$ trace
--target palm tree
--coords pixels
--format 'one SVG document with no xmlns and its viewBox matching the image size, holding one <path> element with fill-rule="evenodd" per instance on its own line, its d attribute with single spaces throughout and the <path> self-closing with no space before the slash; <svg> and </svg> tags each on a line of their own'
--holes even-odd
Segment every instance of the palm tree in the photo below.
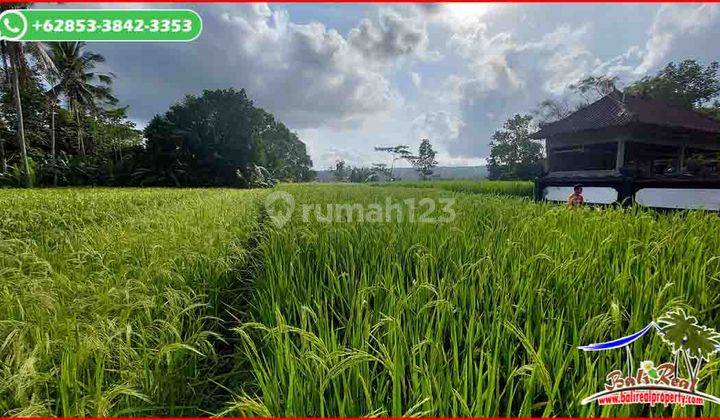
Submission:
<svg viewBox="0 0 720 420">
<path fill-rule="evenodd" d="M 672 350 L 676 357 L 676 370 L 677 372 L 678 357 L 682 354 L 688 371 L 694 384 L 700 369 L 703 360 L 708 361 L 710 355 L 716 352 L 720 349 L 720 334 L 713 329 L 698 325 L 696 317 L 689 316 L 681 309 L 677 309 L 666 314 L 658 319 L 658 323 L 662 328 L 661 338 L 672 347 Z M 694 367 L 690 359 L 695 359 L 696 363 Z"/>
<path fill-rule="evenodd" d="M 8 58 L 6 52 L 6 46 L 5 41 L 0 41 L 0 56 L 2 57 L 3 71 L 3 77 L 2 79 L 3 87 L 7 86 L 10 82 L 11 78 L 8 63 Z M 7 160 L 5 150 L 5 138 L 0 136 L 0 171 L 3 173 L 7 172 L 8 168 Z M 7 128 L 5 119 L 3 117 L 2 124 L 2 128 L 5 132 Z"/>
<path fill-rule="evenodd" d="M 50 106 L 50 123 L 51 145 L 51 159 L 53 166 L 53 185 L 57 187 L 58 176 L 56 164 L 56 135 L 55 122 L 56 108 L 58 104 L 58 92 L 52 89 L 57 83 L 58 75 L 57 69 L 54 67 L 46 70 L 43 75 L 46 83 L 50 86 L 50 90 L 46 94 L 47 99 Z"/>
<path fill-rule="evenodd" d="M 32 182 L 30 174 L 29 162 L 25 137 L 22 107 L 22 103 L 20 95 L 20 83 L 31 72 L 27 57 L 29 55 L 44 67 L 49 68 L 53 66 L 52 62 L 40 44 L 35 42 L 27 42 L 25 43 L 2 40 L 0 43 L 0 51 L 7 81 L 10 85 L 12 91 L 14 104 L 16 109 L 17 127 L 17 135 L 25 177 L 25 186 L 30 187 Z M 0 9 L 0 11 L 25 7 L 23 4 L 14 4 L 6 3 Z"/>
<path fill-rule="evenodd" d="M 105 62 L 103 55 L 85 51 L 85 42 L 60 42 L 49 44 L 49 55 L 55 64 L 57 83 L 51 87 L 51 93 L 55 98 L 64 97 L 70 110 L 74 114 L 78 129 L 77 133 L 78 145 L 81 155 L 85 156 L 85 144 L 83 139 L 82 116 L 87 111 L 96 112 L 106 104 L 114 104 L 118 102 L 111 92 L 113 73 L 100 73 L 95 71 L 96 65 Z"/>
</svg>

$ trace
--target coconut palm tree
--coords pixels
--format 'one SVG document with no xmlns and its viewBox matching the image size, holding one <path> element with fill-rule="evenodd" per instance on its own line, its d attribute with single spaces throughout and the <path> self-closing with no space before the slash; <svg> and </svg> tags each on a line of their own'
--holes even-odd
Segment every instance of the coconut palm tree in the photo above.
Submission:
<svg viewBox="0 0 720 420">
<path fill-rule="evenodd" d="M 85 51 L 85 42 L 60 42 L 48 44 L 48 54 L 55 64 L 57 83 L 49 89 L 54 97 L 64 97 L 70 110 L 74 114 L 78 128 L 77 134 L 78 146 L 81 155 L 85 155 L 85 144 L 83 138 L 82 117 L 87 111 L 96 112 L 105 105 L 118 103 L 116 99 L 111 92 L 113 73 L 100 73 L 95 70 L 96 66 L 105 61 L 103 55 Z"/>
<path fill-rule="evenodd" d="M 681 308 L 667 313 L 657 320 L 662 329 L 661 339 L 671 346 L 676 358 L 676 371 L 679 356 L 682 355 L 688 371 L 694 384 L 700 369 L 703 360 L 708 361 L 710 355 L 720 350 L 720 334 L 713 329 L 698 325 L 696 317 L 688 316 Z M 695 359 L 696 363 L 692 364 L 691 359 Z"/>
<path fill-rule="evenodd" d="M 0 43 L 0 56 L 1 54 L 6 77 L 6 82 L 9 83 L 13 96 L 14 105 L 16 109 L 17 127 L 17 135 L 25 177 L 25 186 L 30 187 L 32 182 L 30 174 L 29 159 L 28 159 L 22 108 L 22 103 L 20 95 L 20 83 L 31 73 L 28 55 L 36 62 L 47 68 L 52 68 L 53 64 L 40 43 L 32 42 L 14 42 L 3 40 Z M 0 11 L 27 7 L 25 4 L 18 4 L 6 3 L 0 7 Z"/>
<path fill-rule="evenodd" d="M 9 84 L 11 79 L 9 67 L 8 62 L 8 57 L 6 53 L 6 45 L 5 41 L 0 41 L 0 55 L 2 59 L 3 70 L 2 77 L 2 82 L 3 88 Z M 3 174 L 8 171 L 8 167 L 6 155 L 5 150 L 5 137 L 0 138 L 0 170 Z M 7 127 L 5 119 L 3 117 L 2 126 L 3 131 L 6 131 Z"/>
<path fill-rule="evenodd" d="M 42 75 L 47 85 L 50 86 L 50 90 L 46 94 L 50 109 L 50 123 L 51 145 L 51 159 L 53 166 L 53 185 L 57 187 L 58 176 L 56 164 L 56 138 L 55 117 L 57 113 L 56 110 L 59 100 L 57 91 L 52 88 L 57 84 L 58 78 L 58 74 L 57 70 L 53 65 L 53 68 L 46 69 L 46 70 Z"/>
</svg>

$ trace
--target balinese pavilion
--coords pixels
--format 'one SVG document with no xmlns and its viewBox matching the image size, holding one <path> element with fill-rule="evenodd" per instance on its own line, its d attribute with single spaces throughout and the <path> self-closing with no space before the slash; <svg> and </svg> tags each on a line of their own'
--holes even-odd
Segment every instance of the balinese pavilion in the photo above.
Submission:
<svg viewBox="0 0 720 420">
<path fill-rule="evenodd" d="M 660 100 L 628 95 L 616 91 L 558 121 L 542 125 L 540 130 L 532 137 L 545 140 L 546 152 L 545 174 L 536 181 L 535 198 L 564 202 L 575 184 L 583 184 L 586 203 L 636 202 L 644 206 L 670 208 L 700 208 L 720 211 L 720 122 L 700 113 Z"/>
</svg>

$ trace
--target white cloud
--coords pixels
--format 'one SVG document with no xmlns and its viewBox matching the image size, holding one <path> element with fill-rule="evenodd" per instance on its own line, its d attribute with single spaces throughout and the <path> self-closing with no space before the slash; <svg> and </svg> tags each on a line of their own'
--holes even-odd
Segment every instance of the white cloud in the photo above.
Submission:
<svg viewBox="0 0 720 420">
<path fill-rule="evenodd" d="M 355 8 L 343 5 L 271 6 L 264 4 L 224 5 L 190 5 L 203 16 L 204 33 L 194 43 L 93 44 L 90 49 L 106 56 L 109 69 L 119 75 L 114 89 L 123 102 L 130 105 L 131 118 L 144 122 L 156 113 L 165 112 L 170 104 L 189 93 L 198 94 L 204 89 L 245 88 L 255 103 L 273 113 L 306 140 L 312 158 L 320 168 L 341 157 L 356 166 L 385 158 L 372 152 L 373 145 L 405 143 L 412 144 L 421 136 L 430 137 L 438 147 L 440 163 L 477 161 L 488 155 L 490 136 L 511 114 L 528 112 L 542 100 L 562 95 L 567 85 L 590 74 L 620 75 L 626 82 L 643 76 L 673 60 L 696 58 L 705 63 L 720 58 L 720 4 L 671 5 L 529 5 L 463 4 L 383 5 Z M 414 87 L 404 99 L 399 90 L 411 83 Z"/>
<path fill-rule="evenodd" d="M 492 13 L 501 9 L 507 10 L 514 6 L 507 4 L 477 3 L 435 3 L 431 5 L 424 4 L 415 6 L 427 16 L 429 20 L 437 22 L 454 32 L 471 31 L 479 25 L 482 25 Z"/>
<path fill-rule="evenodd" d="M 456 99 L 461 117 L 464 122 L 456 141 L 449 144 L 448 149 L 453 155 L 483 157 L 489 154 L 488 146 L 492 132 L 501 126 L 504 120 L 516 113 L 529 113 L 541 100 L 565 96 L 568 85 L 590 75 L 618 75 L 625 84 L 653 72 L 670 61 L 694 58 L 707 63 L 720 57 L 720 4 L 697 5 L 664 5 L 654 11 L 645 39 L 639 34 L 634 35 L 643 47 L 630 46 L 613 54 L 607 54 L 614 49 L 599 32 L 624 26 L 603 20 L 603 15 L 580 9 L 563 14 L 552 15 L 539 13 L 535 6 L 490 9 L 482 12 L 473 25 L 456 27 L 451 33 L 449 45 L 466 63 L 465 70 L 447 76 L 441 94 L 447 100 Z M 627 17 L 633 20 L 633 9 L 628 9 Z M 619 5 L 615 15 L 624 16 Z M 573 19 L 573 13 L 577 13 L 583 19 Z M 521 26 L 507 22 L 524 22 Z M 554 29 L 543 33 L 548 26 Z"/>
<path fill-rule="evenodd" d="M 563 95 L 570 84 L 594 72 L 602 62 L 585 46 L 589 28 L 585 25 L 577 26 L 561 25 L 537 38 L 522 40 L 512 32 L 505 31 L 495 32 L 490 24 L 481 24 L 470 30 L 464 30 L 451 35 L 451 45 L 460 56 L 467 61 L 468 74 L 462 75 L 450 75 L 445 82 L 445 86 L 450 89 L 451 95 L 457 97 L 461 115 L 465 124 L 461 127 L 457 140 L 448 144 L 449 151 L 454 155 L 484 158 L 489 154 L 488 146 L 492 132 L 500 126 L 504 120 L 515 113 L 528 113 L 542 99 Z"/>
<path fill-rule="evenodd" d="M 317 165 L 315 166 L 321 169 L 326 168 L 333 168 L 338 161 L 344 161 L 347 166 L 358 166 L 356 167 L 368 166 L 367 154 L 361 153 L 356 150 L 345 148 L 331 147 L 319 155 L 319 161 L 325 164 Z"/>
<path fill-rule="evenodd" d="M 419 89 L 421 86 L 422 82 L 422 78 L 420 74 L 416 72 L 411 72 L 410 75 L 411 81 L 414 87 Z"/>
<path fill-rule="evenodd" d="M 283 11 L 274 11 L 265 5 L 256 5 L 239 13 L 224 13 L 221 20 L 229 26 L 239 53 L 228 57 L 226 65 L 243 69 L 244 84 L 258 101 L 295 126 L 344 125 L 355 123 L 365 115 L 383 111 L 399 104 L 401 98 L 382 72 L 368 68 L 366 57 L 336 31 L 327 28 L 321 23 L 296 24 L 291 22 L 287 13 Z"/>
<path fill-rule="evenodd" d="M 642 75 L 664 64 L 678 47 L 682 48 L 683 42 L 688 38 L 695 38 L 695 42 L 708 50 L 713 49 L 717 53 L 720 48 L 720 4 L 703 4 L 698 6 L 684 5 L 663 5 L 657 13 L 642 55 L 641 61 L 634 71 L 635 75 Z"/>
<path fill-rule="evenodd" d="M 518 54 L 531 54 L 533 59 L 537 61 L 540 72 L 544 79 L 542 89 L 551 94 L 558 96 L 563 94 L 569 85 L 593 73 L 602 63 L 587 47 L 586 37 L 589 31 L 588 26 L 583 25 L 574 29 L 567 25 L 562 25 L 546 35 L 538 42 L 531 42 L 518 48 Z"/>
<path fill-rule="evenodd" d="M 445 111 L 437 111 L 422 114 L 415 118 L 412 123 L 413 138 L 417 139 L 421 139 L 425 138 L 429 139 L 434 143 L 447 144 L 456 140 L 458 136 L 463 123 L 459 118 Z"/>
<path fill-rule="evenodd" d="M 442 155 L 442 160 L 440 166 L 458 167 L 459 166 L 479 166 L 484 165 L 488 162 L 483 158 L 455 156 L 449 156 L 441 150 L 439 150 L 439 154 Z"/>
<path fill-rule="evenodd" d="M 363 19 L 358 26 L 352 29 L 348 35 L 348 43 L 358 50 L 366 58 L 379 62 L 393 61 L 401 57 L 412 57 L 422 60 L 431 60 L 439 58 L 439 53 L 428 51 L 428 36 L 425 21 L 416 14 L 402 14 L 393 9 L 379 9 L 377 23 L 368 19 Z"/>
</svg>

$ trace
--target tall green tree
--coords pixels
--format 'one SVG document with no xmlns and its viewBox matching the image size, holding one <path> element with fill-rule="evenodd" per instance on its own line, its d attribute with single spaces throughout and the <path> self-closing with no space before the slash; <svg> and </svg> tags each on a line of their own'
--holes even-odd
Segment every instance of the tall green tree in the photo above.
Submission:
<svg viewBox="0 0 720 420">
<path fill-rule="evenodd" d="M 653 76 L 647 76 L 627 87 L 626 92 L 633 94 L 638 94 L 660 99 L 669 100 L 689 108 L 700 108 L 708 105 L 720 95 L 720 79 L 718 75 L 720 64 L 713 62 L 705 66 L 694 60 L 685 60 L 679 63 L 672 62 Z"/>
<path fill-rule="evenodd" d="M 46 67 L 52 67 L 53 63 L 46 53 L 41 44 L 34 42 L 13 42 L 5 40 L 0 40 L 0 53 L 4 69 L 4 73 L 13 95 L 17 129 L 16 133 L 22 161 L 25 186 L 30 187 L 32 184 L 23 117 L 22 102 L 20 93 L 21 83 L 31 71 L 28 55 L 37 62 Z M 23 8 L 27 6 L 21 3 L 16 4 L 6 3 L 0 7 L 0 11 L 11 9 Z"/>
<path fill-rule="evenodd" d="M 32 160 L 45 153 L 49 146 L 48 120 L 49 110 L 45 89 L 36 68 L 29 68 L 20 83 L 19 96 L 22 109 L 23 130 L 28 158 Z M 11 84 L 3 84 L 0 94 L 1 94 L 0 103 L 8 132 L 7 134 L 15 138 L 17 137 L 19 120 L 15 105 L 15 95 Z M 8 145 L 8 150 L 16 155 L 20 155 L 21 150 L 18 142 L 14 141 Z M 21 161 L 16 161 L 22 165 Z"/>
<path fill-rule="evenodd" d="M 575 83 L 569 85 L 569 90 L 581 97 L 584 101 L 584 105 L 589 104 L 617 90 L 616 87 L 618 80 L 618 76 L 588 76 Z"/>
<path fill-rule="evenodd" d="M 8 166 L 6 150 L 5 145 L 5 135 L 8 131 L 7 123 L 4 118 L 0 117 L 0 173 L 4 173 L 8 171 Z"/>
<path fill-rule="evenodd" d="M 58 181 L 57 164 L 57 141 L 56 122 L 57 110 L 59 107 L 59 92 L 51 88 L 57 84 L 58 78 L 57 68 L 53 64 L 53 68 L 46 68 L 42 75 L 44 80 L 50 88 L 46 95 L 47 101 L 50 108 L 50 123 L 51 163 L 53 167 L 53 186 L 57 186 Z"/>
<path fill-rule="evenodd" d="M 341 159 L 336 161 L 334 169 L 332 171 L 333 177 L 336 182 L 346 182 L 349 177 L 349 173 L 350 169 L 347 166 L 345 161 Z"/>
<path fill-rule="evenodd" d="M 252 139 L 254 154 L 254 165 L 260 166 L 266 169 L 273 178 L 288 181 L 309 181 L 314 178 L 314 173 L 311 169 L 312 163 L 307 153 L 305 144 L 298 138 L 297 134 L 288 129 L 284 124 L 276 120 L 273 115 L 259 108 L 255 108 L 255 127 L 253 131 Z"/>
<path fill-rule="evenodd" d="M 142 132 L 135 127 L 135 124 L 127 119 L 127 107 L 108 110 L 104 110 L 97 113 L 96 117 L 90 120 L 88 126 L 90 134 L 96 146 L 96 153 L 103 155 L 112 155 L 116 160 L 121 162 L 124 158 L 123 151 L 129 149 L 137 147 L 142 144 Z"/>
<path fill-rule="evenodd" d="M 58 42 L 49 44 L 49 55 L 54 63 L 57 70 L 56 84 L 50 88 L 51 94 L 57 97 L 64 97 L 67 102 L 69 108 L 74 115 L 78 127 L 77 134 L 78 149 L 83 157 L 86 153 L 86 145 L 84 139 L 83 119 L 86 112 L 95 114 L 105 106 L 116 104 L 117 100 L 112 94 L 111 85 L 114 76 L 110 73 L 96 72 L 96 66 L 106 60 L 102 55 L 85 50 L 86 43 L 82 42 Z"/>
<path fill-rule="evenodd" d="M 502 129 L 494 132 L 490 146 L 491 153 L 487 166 L 490 179 L 530 179 L 540 173 L 542 160 L 542 145 L 530 138 L 532 120 L 532 116 L 516 114 L 505 122 Z"/>
<path fill-rule="evenodd" d="M 433 149 L 429 139 L 422 139 L 421 143 L 418 150 L 418 155 L 410 158 L 410 160 L 413 166 L 423 180 L 427 180 L 431 178 L 438 163 L 435 159 L 436 155 L 436 151 Z"/>
<path fill-rule="evenodd" d="M 372 169 L 367 167 L 352 167 L 349 174 L 348 181 L 352 183 L 361 183 L 373 181 L 375 179 L 375 175 Z"/>
<path fill-rule="evenodd" d="M 392 173 L 390 169 L 385 163 L 372 163 L 371 168 L 373 175 L 374 180 L 382 180 L 386 181 L 392 179 Z"/>
<path fill-rule="evenodd" d="M 205 90 L 201 96 L 188 95 L 181 103 L 173 105 L 168 112 L 161 116 L 156 116 L 144 130 L 147 142 L 143 176 L 148 175 L 155 178 L 145 178 L 148 183 L 190 186 L 222 185 L 244 187 L 249 185 L 257 166 L 266 165 L 271 176 L 277 177 L 276 172 L 282 175 L 288 180 L 307 180 L 311 175 L 310 167 L 312 163 L 306 153 L 304 144 L 290 130 L 264 110 L 255 107 L 244 90 L 225 89 L 221 90 Z"/>
</svg>

